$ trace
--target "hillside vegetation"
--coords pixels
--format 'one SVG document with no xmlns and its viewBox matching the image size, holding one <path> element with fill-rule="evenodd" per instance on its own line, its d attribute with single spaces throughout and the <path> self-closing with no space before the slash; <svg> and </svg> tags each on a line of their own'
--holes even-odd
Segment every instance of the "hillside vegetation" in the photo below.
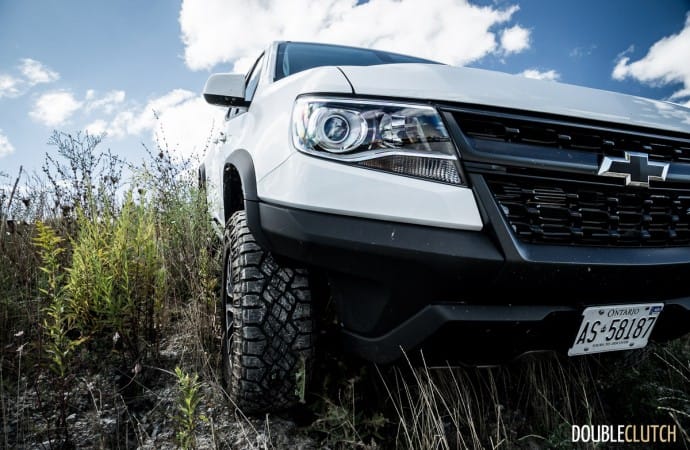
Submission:
<svg viewBox="0 0 690 450">
<path fill-rule="evenodd" d="M 54 150 L 47 155 L 40 174 L 0 174 L 0 448 L 394 448 L 422 449 L 487 448 L 571 448 L 571 424 L 678 424 L 684 448 L 690 443 L 690 345 L 687 339 L 651 348 L 643 362 L 611 357 L 572 360 L 554 355 L 532 355 L 503 368 L 430 368 L 405 362 L 393 367 L 378 367 L 347 356 L 336 344 L 330 318 L 321 319 L 317 363 L 302 406 L 275 416 L 248 417 L 230 403 L 218 378 L 220 335 L 218 304 L 219 244 L 208 220 L 204 195 L 198 191 L 193 162 L 176 158 L 164 142 L 149 150 L 145 162 L 134 166 L 103 149 L 103 136 L 54 132 L 50 140 Z"/>
</svg>

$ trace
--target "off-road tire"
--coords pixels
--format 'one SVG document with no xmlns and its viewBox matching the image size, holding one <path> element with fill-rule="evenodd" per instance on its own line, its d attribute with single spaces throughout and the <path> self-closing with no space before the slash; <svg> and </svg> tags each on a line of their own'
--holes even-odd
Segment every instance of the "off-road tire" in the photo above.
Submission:
<svg viewBox="0 0 690 450">
<path fill-rule="evenodd" d="M 313 357 L 313 324 L 311 312 L 311 299 L 306 270 L 281 266 L 274 259 L 270 253 L 263 250 L 256 242 L 247 225 L 245 210 L 233 214 L 226 227 L 224 242 L 222 297 L 223 334 L 222 347 L 223 373 L 227 392 L 233 404 L 246 414 L 255 414 L 284 409 L 294 405 L 303 395 Z"/>
</svg>

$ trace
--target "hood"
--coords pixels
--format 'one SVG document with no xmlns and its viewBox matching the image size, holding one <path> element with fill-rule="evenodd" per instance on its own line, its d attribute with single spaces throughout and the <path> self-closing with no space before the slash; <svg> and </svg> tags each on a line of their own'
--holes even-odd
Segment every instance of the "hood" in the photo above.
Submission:
<svg viewBox="0 0 690 450">
<path fill-rule="evenodd" d="M 462 103 L 476 105 L 483 105 L 552 114 L 661 129 L 690 134 L 690 109 L 679 105 L 650 99 L 549 81 L 529 79 L 522 76 L 471 68 L 424 64 L 388 64 L 373 66 L 344 66 L 340 67 L 351 83 L 355 94 L 364 95 Z"/>
</svg>

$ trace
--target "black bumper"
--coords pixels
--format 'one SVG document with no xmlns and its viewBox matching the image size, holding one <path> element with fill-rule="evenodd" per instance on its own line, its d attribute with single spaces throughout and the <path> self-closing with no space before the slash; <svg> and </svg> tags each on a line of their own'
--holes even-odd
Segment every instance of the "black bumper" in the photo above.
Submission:
<svg viewBox="0 0 690 450">
<path fill-rule="evenodd" d="M 425 349 L 425 354 L 438 353 L 441 357 L 482 363 L 508 359 L 531 350 L 565 350 L 571 345 L 577 331 L 582 309 L 589 305 L 662 301 L 667 305 L 651 338 L 662 341 L 690 332 L 690 285 L 685 281 L 690 273 L 690 251 L 686 248 L 601 248 L 524 245 L 513 239 L 497 211 L 483 210 L 484 220 L 490 224 L 483 233 L 396 223 L 306 211 L 257 202 L 247 208 L 257 215 L 249 224 L 273 254 L 301 262 L 326 273 L 342 327 L 346 348 L 370 360 L 385 363 L 399 358 L 404 350 Z M 482 182 L 476 179 L 475 192 L 481 197 Z"/>
</svg>

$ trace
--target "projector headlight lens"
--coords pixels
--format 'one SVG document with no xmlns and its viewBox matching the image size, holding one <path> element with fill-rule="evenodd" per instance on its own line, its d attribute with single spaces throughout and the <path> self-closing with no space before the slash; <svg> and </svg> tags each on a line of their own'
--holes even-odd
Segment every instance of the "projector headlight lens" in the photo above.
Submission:
<svg viewBox="0 0 690 450">
<path fill-rule="evenodd" d="M 400 103 L 304 96 L 298 99 L 294 106 L 292 120 L 292 140 L 297 149 L 308 154 L 374 169 L 455 184 L 462 184 L 455 148 L 439 115 L 434 107 Z"/>
<path fill-rule="evenodd" d="M 356 111 L 321 107 L 314 110 L 309 116 L 306 126 L 306 136 L 310 141 L 315 143 L 326 151 L 334 153 L 344 153 L 352 150 L 358 147 L 364 142 L 367 132 L 367 124 L 363 117 Z"/>
</svg>

